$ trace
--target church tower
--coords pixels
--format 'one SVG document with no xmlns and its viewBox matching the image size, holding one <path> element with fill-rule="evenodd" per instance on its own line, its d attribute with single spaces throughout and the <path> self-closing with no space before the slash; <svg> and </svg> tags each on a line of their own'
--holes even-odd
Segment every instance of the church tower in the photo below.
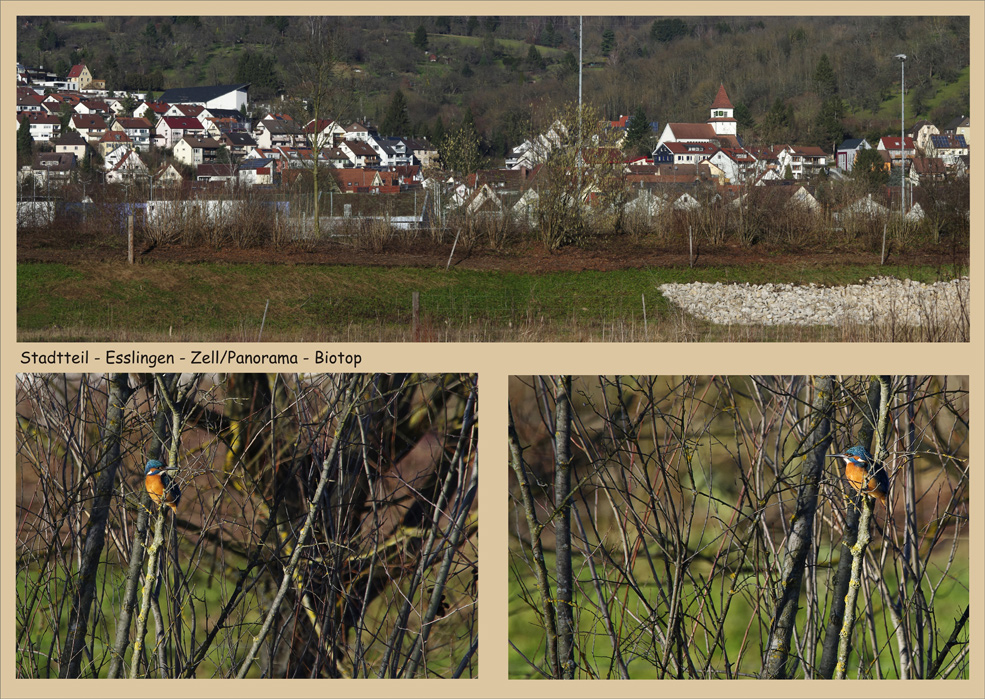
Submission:
<svg viewBox="0 0 985 699">
<path fill-rule="evenodd" d="M 717 135 L 728 135 L 735 136 L 737 132 L 737 123 L 733 115 L 734 108 L 727 95 L 725 90 L 724 85 L 720 85 L 719 90 L 711 106 L 711 117 L 707 123 L 711 125 Z"/>
</svg>

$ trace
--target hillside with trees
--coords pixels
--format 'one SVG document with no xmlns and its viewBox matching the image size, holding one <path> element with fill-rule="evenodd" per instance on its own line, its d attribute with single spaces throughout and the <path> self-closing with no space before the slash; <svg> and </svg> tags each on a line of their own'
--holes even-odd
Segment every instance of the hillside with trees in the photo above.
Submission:
<svg viewBox="0 0 985 699">
<path fill-rule="evenodd" d="M 825 147 L 847 136 L 875 138 L 898 129 L 900 69 L 894 54 L 906 53 L 907 122 L 923 119 L 941 123 L 969 113 L 969 25 L 967 17 L 585 17 L 584 22 L 584 97 L 610 119 L 630 115 L 661 123 L 703 121 L 720 84 L 726 85 L 746 144 L 798 143 Z M 457 17 L 339 17 L 345 29 L 344 63 L 352 70 L 354 113 L 410 136 L 436 137 L 472 118 L 485 156 L 494 160 L 543 126 L 559 103 L 576 99 L 578 87 L 578 17 Z M 302 21 L 291 17 L 39 17 L 18 19 L 18 61 L 66 74 L 71 65 L 82 62 L 112 90 L 160 90 L 180 86 L 250 82 L 251 100 L 257 110 L 295 95 L 299 81 L 287 49 L 304 40 Z"/>
</svg>

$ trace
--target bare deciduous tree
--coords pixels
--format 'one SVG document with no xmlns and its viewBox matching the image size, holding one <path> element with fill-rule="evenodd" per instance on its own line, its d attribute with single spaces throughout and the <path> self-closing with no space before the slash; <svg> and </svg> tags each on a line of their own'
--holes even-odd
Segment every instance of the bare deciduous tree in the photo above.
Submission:
<svg viewBox="0 0 985 699">
<path fill-rule="evenodd" d="M 573 610 L 575 678 L 730 678 L 757 677 L 968 678 L 968 377 L 576 377 L 567 392 L 557 390 L 568 380 L 549 377 L 512 380 L 510 397 L 511 515 L 511 677 L 562 677 L 558 656 L 561 582 L 550 573 L 556 559 L 570 555 L 574 594 L 566 606 Z M 871 449 L 890 477 L 887 507 L 859 494 L 830 455 L 858 444 Z M 566 400 L 571 403 L 570 518 L 573 526 L 569 553 L 562 547 L 558 484 L 558 417 Z"/>
<path fill-rule="evenodd" d="M 477 385 L 472 375 L 283 375 L 278 374 L 124 375 L 23 375 L 18 384 L 17 672 L 19 677 L 475 677 L 477 664 Z M 172 466 L 183 496 L 176 510 L 153 503 L 144 488 L 144 463 L 152 457 Z M 89 543 L 100 526 L 107 544 L 99 553 Z"/>
</svg>

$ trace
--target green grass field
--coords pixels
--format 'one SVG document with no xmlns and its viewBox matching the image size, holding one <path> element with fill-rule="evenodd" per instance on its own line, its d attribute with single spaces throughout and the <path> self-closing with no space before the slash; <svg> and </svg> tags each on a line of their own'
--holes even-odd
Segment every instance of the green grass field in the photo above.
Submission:
<svg viewBox="0 0 985 699">
<path fill-rule="evenodd" d="M 18 643 L 18 675 L 24 677 L 58 677 L 57 663 L 47 664 L 44 656 L 53 645 L 53 630 L 47 622 L 69 584 L 60 574 L 44 585 L 34 606 L 29 610 L 22 606 L 30 598 L 39 578 L 39 570 L 35 565 L 17 570 L 17 635 L 23 639 Z M 121 604 L 120 595 L 125 586 L 126 564 L 117 560 L 106 560 L 100 568 L 97 599 L 100 619 L 99 632 L 93 635 L 91 645 L 94 661 L 99 667 L 99 676 L 105 677 L 108 670 L 108 659 L 116 630 L 114 625 Z M 180 622 L 187 633 L 193 618 L 196 624 L 195 634 L 201 642 L 209 630 L 208 622 L 216 618 L 232 591 L 236 576 L 210 575 L 207 570 L 195 569 L 188 581 L 196 596 L 194 617 L 185 605 Z M 214 653 L 209 654 L 198 668 L 197 676 L 202 678 L 220 676 L 229 671 L 228 660 L 219 642 Z M 177 625 L 169 618 L 170 610 L 166 602 L 166 593 L 161 594 L 161 607 L 167 626 Z M 257 609 L 236 621 L 255 625 L 261 618 Z M 67 614 L 63 612 L 57 634 L 60 641 L 65 639 Z M 149 620 L 145 644 L 152 644 L 154 640 L 154 622 Z M 129 666 L 133 648 L 132 637 L 126 661 Z M 252 668 L 250 677 L 259 677 L 260 668 Z M 30 620 L 25 627 L 28 612 Z"/>
<path fill-rule="evenodd" d="M 678 339 L 678 315 L 657 290 L 662 283 L 695 281 L 843 285 L 883 274 L 932 283 L 942 277 L 939 269 L 930 266 L 900 267 L 872 265 L 816 268 L 806 263 L 802 266 L 764 264 L 744 267 L 665 268 L 532 274 L 440 268 L 160 263 L 135 265 L 100 263 L 73 265 L 25 262 L 18 266 L 18 328 L 21 341 L 195 340 L 256 341 L 263 322 L 263 341 L 396 341 L 412 339 L 451 341 L 558 340 L 645 340 Z M 778 326 L 762 329 L 761 339 L 831 339 L 832 328 L 792 329 Z M 738 339 L 713 326 L 692 321 L 687 330 L 709 340 Z M 412 293 L 420 293 L 420 324 L 415 337 L 412 327 Z"/>
<path fill-rule="evenodd" d="M 741 588 L 764 583 L 750 575 L 738 581 L 716 578 L 709 591 L 699 591 L 692 583 L 686 583 L 683 595 L 685 607 L 693 614 L 702 598 L 707 598 L 713 606 L 730 597 L 729 613 L 724 629 L 725 656 L 717 651 L 718 662 L 712 665 L 722 673 L 727 657 L 734 671 L 745 677 L 757 675 L 761 669 L 759 626 L 750 622 L 756 612 Z M 525 589 L 539 606 L 535 577 L 520 558 L 511 563 L 509 582 L 509 637 L 511 644 L 508 663 L 510 679 L 536 679 L 544 677 L 532 668 L 528 660 L 546 668 L 544 631 L 540 617 L 521 595 Z M 640 601 L 641 594 L 650 604 L 661 605 L 656 586 L 642 585 L 636 591 L 627 586 L 610 605 L 613 623 L 631 679 L 657 679 L 657 668 L 651 657 L 654 651 L 645 629 L 641 638 L 635 638 L 648 607 Z M 588 567 L 582 557 L 575 555 L 574 566 L 577 576 L 575 601 L 576 653 L 580 668 L 591 667 L 617 677 L 611 643 L 597 611 L 596 596 Z M 887 627 L 889 613 L 883 599 L 876 592 L 869 611 L 876 623 L 869 625 L 863 617 L 856 624 L 856 638 L 863 638 L 853 648 L 848 676 L 854 680 L 859 672 L 872 676 L 878 663 L 885 678 L 893 679 L 898 663 L 895 639 Z M 926 597 L 934 600 L 934 618 L 940 645 L 944 643 L 956 620 L 968 604 L 969 574 L 967 548 L 963 547 L 951 576 L 943 581 L 935 596 L 928 583 L 923 586 Z M 696 657 L 700 657 L 713 640 L 700 625 L 694 625 Z M 831 552 L 820 547 L 818 559 L 819 568 L 826 568 Z M 641 581 L 649 576 L 641 557 L 637 564 L 637 575 Z M 690 571 L 696 579 L 704 579 L 708 571 L 696 566 Z M 798 613 L 797 629 L 804 629 L 806 614 L 802 607 Z M 553 571 L 554 555 L 544 552 L 548 570 Z M 896 590 L 896 581 L 888 570 L 887 581 L 891 590 Z M 663 606 L 659 623 L 665 623 L 667 609 Z M 579 671 L 575 678 L 587 679 L 588 675 Z M 821 571 L 818 577 L 823 581 L 828 573 Z M 694 620 L 685 624 L 690 632 Z M 767 624 L 769 614 L 761 611 Z M 580 604 L 579 595 L 588 596 Z M 877 658 L 872 648 L 880 649 Z"/>
</svg>

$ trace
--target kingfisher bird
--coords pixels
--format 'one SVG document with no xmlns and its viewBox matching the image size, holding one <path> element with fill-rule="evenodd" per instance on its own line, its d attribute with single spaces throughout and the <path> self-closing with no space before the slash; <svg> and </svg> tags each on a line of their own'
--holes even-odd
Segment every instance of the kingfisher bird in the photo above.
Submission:
<svg viewBox="0 0 985 699">
<path fill-rule="evenodd" d="M 177 470 L 168 468 L 159 460 L 152 459 L 147 462 L 145 470 L 145 487 L 154 503 L 160 505 L 162 502 L 167 505 L 176 513 L 176 507 L 180 501 L 181 495 L 180 489 L 167 474 L 167 470 Z"/>
<path fill-rule="evenodd" d="M 845 462 L 845 477 L 856 489 L 874 497 L 886 507 L 889 487 L 889 481 L 882 464 L 876 462 L 864 446 L 858 445 L 848 449 L 843 453 L 833 454 L 829 456 L 840 458 Z"/>
</svg>

